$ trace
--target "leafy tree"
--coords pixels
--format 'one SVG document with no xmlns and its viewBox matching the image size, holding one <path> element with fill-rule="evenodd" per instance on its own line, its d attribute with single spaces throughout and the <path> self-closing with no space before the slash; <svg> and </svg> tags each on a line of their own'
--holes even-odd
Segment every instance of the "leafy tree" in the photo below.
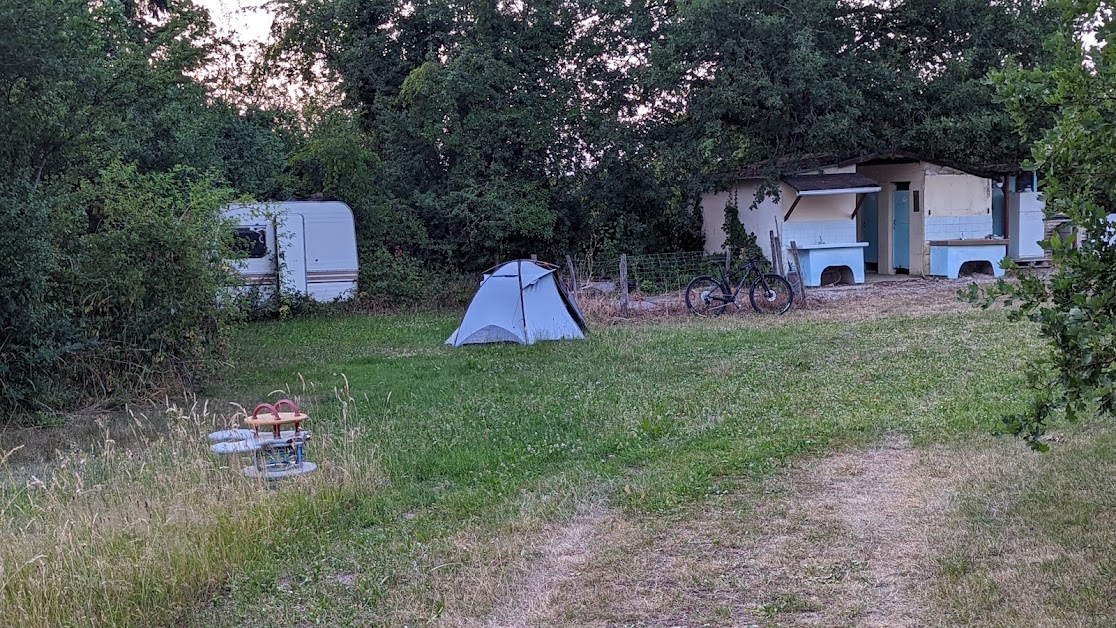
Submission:
<svg viewBox="0 0 1116 628">
<path fill-rule="evenodd" d="M 283 196 L 290 186 L 283 176 L 291 139 L 281 117 L 258 108 L 238 109 L 211 97 L 195 76 L 216 45 L 207 13 L 188 0 L 109 2 L 86 0 L 13 0 L 0 4 L 0 236 L 4 249 L 0 290 L 12 303 L 0 309 L 0 407 L 43 410 L 89 395 L 134 390 L 165 375 L 186 373 L 219 357 L 220 341 L 215 296 L 219 283 L 222 234 L 217 218 L 220 202 L 231 197 L 225 183 L 259 196 Z"/>
<path fill-rule="evenodd" d="M 654 117 L 669 125 L 662 138 L 691 159 L 710 170 L 723 171 L 767 161 L 776 172 L 783 163 L 811 155 L 837 156 L 902 147 L 932 156 L 986 164 L 1018 161 L 1022 152 L 1005 110 L 993 102 L 994 91 L 986 76 L 1012 60 L 1028 67 L 1044 56 L 1040 43 L 1053 27 L 1052 13 L 1040 2 L 994 2 L 971 0 L 931 3 L 910 1 L 849 3 L 824 0 L 734 2 L 730 0 L 705 0 L 678 4 L 663 26 L 665 34 L 654 42 L 647 85 L 653 93 Z"/>
<path fill-rule="evenodd" d="M 339 82 L 350 106 L 360 111 L 363 126 L 383 162 L 381 183 L 397 204 L 421 221 L 430 239 L 426 255 L 466 269 L 487 266 L 496 258 L 533 253 L 566 252 L 573 241 L 621 241 L 628 252 L 649 245 L 672 247 L 692 240 L 693 221 L 678 219 L 670 204 L 672 188 L 660 185 L 653 158 L 640 136 L 635 68 L 645 61 L 651 10 L 646 3 L 553 1 L 517 5 L 487 1 L 456 3 L 439 0 L 417 2 L 336 0 L 312 4 L 287 2 L 281 15 L 282 51 L 302 56 L 303 68 L 321 62 Z M 676 238 L 681 224 L 692 236 Z"/>
<path fill-rule="evenodd" d="M 353 211 L 357 233 L 361 292 L 376 297 L 391 297 L 395 302 L 416 300 L 429 294 L 422 278 L 430 273 L 421 267 L 420 255 L 427 245 L 426 231 L 416 216 L 394 201 L 383 185 L 385 165 L 376 153 L 368 136 L 362 132 L 355 116 L 341 109 L 327 108 L 320 112 L 307 111 L 311 126 L 306 136 L 299 142 L 289 160 L 288 168 L 294 179 L 295 193 L 303 198 L 318 195 L 345 201 Z"/>
<path fill-rule="evenodd" d="M 1050 344 L 1047 359 L 1030 368 L 1030 378 L 1038 393 L 1026 413 L 1006 419 L 1009 430 L 1026 438 L 1035 448 L 1046 449 L 1040 440 L 1052 417 L 1062 411 L 1071 421 L 1086 412 L 1111 413 L 1116 402 L 1116 232 L 1108 217 L 1116 213 L 1116 102 L 1116 23 L 1113 3 L 1067 0 L 1052 3 L 1061 13 L 1061 27 L 1049 43 L 1055 61 L 1043 69 L 1014 68 L 998 76 L 1001 97 L 1028 140 L 1034 142 L 1033 159 L 1042 176 L 1048 215 L 1065 214 L 1077 228 L 1067 239 L 1055 232 L 1044 246 L 1052 252 L 1055 271 L 1048 281 L 1022 274 L 1017 283 L 1000 282 L 987 295 L 1019 303 L 1012 316 L 1033 321 Z M 1030 135 L 1037 126 L 1052 118 L 1052 125 L 1038 136 Z"/>
<path fill-rule="evenodd" d="M 35 406 L 54 396 L 53 372 L 59 360 L 79 347 L 70 340 L 65 321 L 57 316 L 61 308 L 50 301 L 51 277 L 57 269 L 56 256 L 45 235 L 50 231 L 50 199 L 43 193 L 28 189 L 30 184 L 25 183 L 18 187 L 0 187 L 0 265 L 0 294 L 5 295 L 0 302 L 0 406 Z"/>
</svg>

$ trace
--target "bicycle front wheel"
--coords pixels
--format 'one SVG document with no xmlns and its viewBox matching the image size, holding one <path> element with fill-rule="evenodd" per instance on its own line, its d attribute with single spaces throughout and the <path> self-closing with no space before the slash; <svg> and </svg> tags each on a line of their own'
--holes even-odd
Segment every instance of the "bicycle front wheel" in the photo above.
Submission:
<svg viewBox="0 0 1116 628">
<path fill-rule="evenodd" d="M 724 312 L 729 303 L 734 302 L 731 293 L 726 293 L 721 283 L 712 277 L 708 276 L 700 276 L 693 279 L 688 285 L 685 292 L 685 303 L 692 314 L 700 316 L 717 316 Z"/>
<path fill-rule="evenodd" d="M 761 275 L 751 286 L 749 294 L 751 304 L 755 312 L 781 315 L 789 310 L 793 302 L 794 294 L 789 282 L 782 276 L 770 273 Z"/>
</svg>

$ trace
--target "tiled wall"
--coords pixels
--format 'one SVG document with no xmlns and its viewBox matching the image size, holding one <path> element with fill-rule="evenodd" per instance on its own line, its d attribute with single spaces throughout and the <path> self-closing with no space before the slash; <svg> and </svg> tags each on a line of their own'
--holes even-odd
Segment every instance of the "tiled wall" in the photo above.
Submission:
<svg viewBox="0 0 1116 628">
<path fill-rule="evenodd" d="M 842 220 L 814 221 L 792 221 L 784 223 L 782 229 L 782 243 L 787 246 L 793 241 L 799 244 L 816 244 L 820 243 L 831 244 L 849 243 L 856 242 L 856 222 L 850 218 Z"/>
<path fill-rule="evenodd" d="M 927 216 L 925 220 L 925 237 L 927 241 L 955 239 L 981 239 L 992 233 L 993 227 L 993 222 L 991 214 L 980 214 L 965 216 Z"/>
</svg>

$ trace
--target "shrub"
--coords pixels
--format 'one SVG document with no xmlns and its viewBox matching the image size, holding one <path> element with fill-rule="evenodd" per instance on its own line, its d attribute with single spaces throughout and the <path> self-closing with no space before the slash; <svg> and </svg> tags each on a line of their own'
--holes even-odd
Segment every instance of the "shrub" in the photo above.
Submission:
<svg viewBox="0 0 1116 628">
<path fill-rule="evenodd" d="M 132 392 L 163 383 L 167 378 L 187 378 L 210 367 L 220 355 L 223 311 L 218 307 L 217 294 L 230 280 L 230 270 L 224 261 L 229 255 L 232 233 L 221 217 L 221 207 L 230 199 L 232 191 L 216 186 L 211 178 L 181 166 L 165 173 L 139 174 L 135 166 L 113 163 L 95 181 L 84 183 L 62 217 L 61 270 L 57 275 L 58 306 L 72 315 L 75 329 L 88 344 L 68 362 L 68 379 L 83 391 L 104 394 Z"/>
<path fill-rule="evenodd" d="M 30 406 L 53 397 L 55 389 L 53 375 L 61 358 L 79 347 L 67 337 L 65 320 L 57 304 L 50 301 L 51 278 L 56 268 L 56 259 L 49 238 L 49 201 L 44 193 L 32 189 L 8 187 L 0 189 L 0 274 L 0 369 L 0 408 L 16 406 Z"/>
</svg>

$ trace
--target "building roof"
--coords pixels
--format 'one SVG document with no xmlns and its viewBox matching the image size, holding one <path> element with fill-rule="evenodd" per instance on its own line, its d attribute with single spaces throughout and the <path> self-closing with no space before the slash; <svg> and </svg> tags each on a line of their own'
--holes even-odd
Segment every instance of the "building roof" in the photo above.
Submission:
<svg viewBox="0 0 1116 628">
<path fill-rule="evenodd" d="M 997 174 L 986 168 L 981 168 L 949 160 L 943 160 L 900 149 L 893 148 L 886 151 L 865 154 L 845 159 L 835 164 L 837 166 L 862 165 L 866 166 L 873 165 L 883 165 L 890 164 L 924 162 L 953 169 L 973 175 L 985 178 L 995 178 Z"/>
<path fill-rule="evenodd" d="M 807 193 L 839 193 L 843 191 L 851 192 L 856 191 L 879 191 L 880 185 L 877 181 L 867 176 L 855 173 L 835 173 L 834 174 L 800 175 L 783 177 L 783 181 L 789 185 L 802 195 L 810 195 Z"/>
<path fill-rule="evenodd" d="M 711 177 L 714 182 L 723 182 L 748 179 L 764 179 L 774 174 L 797 173 L 819 170 L 826 167 L 842 167 L 856 165 L 876 165 L 902 163 L 924 162 L 955 169 L 970 174 L 986 178 L 998 178 L 1003 172 L 1003 166 L 982 168 L 947 160 L 943 160 L 900 149 L 893 148 L 888 150 L 843 157 L 824 153 L 816 153 L 804 155 L 794 158 L 783 158 L 757 163 L 732 172 L 723 172 Z"/>
</svg>

